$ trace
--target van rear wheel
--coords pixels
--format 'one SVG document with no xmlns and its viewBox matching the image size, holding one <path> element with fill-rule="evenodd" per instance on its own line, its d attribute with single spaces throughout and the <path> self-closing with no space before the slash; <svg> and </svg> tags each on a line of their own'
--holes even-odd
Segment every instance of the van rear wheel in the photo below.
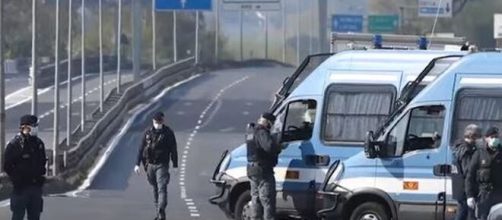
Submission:
<svg viewBox="0 0 502 220">
<path fill-rule="evenodd" d="M 379 203 L 373 202 L 365 202 L 367 203 L 363 203 L 355 208 L 350 216 L 350 220 L 390 220 L 389 216 L 384 206 Z"/>
<path fill-rule="evenodd" d="M 247 190 L 243 192 L 238 198 L 235 205 L 234 218 L 236 220 L 249 220 L 251 219 L 250 212 L 250 206 L 249 204 L 251 200 L 250 190 Z"/>
</svg>

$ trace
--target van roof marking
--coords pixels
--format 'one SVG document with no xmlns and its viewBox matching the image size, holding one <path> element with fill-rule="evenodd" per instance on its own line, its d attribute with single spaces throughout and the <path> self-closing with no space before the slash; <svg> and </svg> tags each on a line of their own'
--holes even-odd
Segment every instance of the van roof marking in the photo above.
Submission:
<svg viewBox="0 0 502 220">
<path fill-rule="evenodd" d="M 353 73 L 357 71 L 352 72 L 348 71 L 349 72 L 341 72 L 335 71 L 337 72 L 333 72 L 330 76 L 330 81 L 341 81 L 352 80 L 373 81 L 386 81 L 384 82 L 393 81 L 397 81 L 398 77 L 394 75 L 389 75 L 388 73 L 384 72 L 372 72 L 372 74 L 355 74 Z"/>
<path fill-rule="evenodd" d="M 465 78 L 461 78 L 460 83 L 461 84 L 494 84 L 501 85 L 502 83 L 502 78 L 475 78 L 467 77 Z"/>
</svg>

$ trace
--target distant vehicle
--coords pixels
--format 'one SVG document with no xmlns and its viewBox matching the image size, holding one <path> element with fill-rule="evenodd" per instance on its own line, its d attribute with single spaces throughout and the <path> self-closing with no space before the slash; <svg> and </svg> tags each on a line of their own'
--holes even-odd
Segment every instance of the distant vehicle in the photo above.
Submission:
<svg viewBox="0 0 502 220">
<path fill-rule="evenodd" d="M 502 127 L 502 118 L 500 112 L 502 108 L 502 53 L 484 52 L 466 56 L 451 66 L 412 100 L 402 106 L 374 133 L 370 131 L 366 138 L 364 151 L 344 161 L 338 160 L 332 163 L 319 193 L 324 199 L 324 209 L 317 214 L 328 219 L 362 219 L 393 220 L 453 219 L 456 209 L 456 201 L 452 200 L 451 178 L 451 148 L 455 140 L 462 138 L 463 130 L 468 124 L 474 123 L 485 129 L 491 126 Z"/>
<path fill-rule="evenodd" d="M 409 100 L 423 88 L 441 74 L 445 69 L 463 56 L 464 52 L 454 52 L 419 50 L 373 50 L 361 51 L 356 50 L 342 52 L 330 57 L 319 66 L 308 71 L 303 71 L 310 65 L 302 65 L 293 77 L 288 79 L 271 109 L 278 118 L 271 131 L 281 135 L 283 148 L 275 173 L 277 184 L 277 211 L 282 216 L 291 216 L 311 218 L 316 216 L 316 193 L 322 183 L 331 161 L 348 158 L 362 151 L 366 130 L 377 127 L 402 103 Z M 246 146 L 242 145 L 230 152 L 225 151 L 215 171 L 211 181 L 217 188 L 216 195 L 210 198 L 211 202 L 218 205 L 228 214 L 235 219 L 243 219 L 250 201 L 249 184 L 246 173 Z M 310 57 L 306 60 L 311 60 L 318 57 Z"/>
</svg>

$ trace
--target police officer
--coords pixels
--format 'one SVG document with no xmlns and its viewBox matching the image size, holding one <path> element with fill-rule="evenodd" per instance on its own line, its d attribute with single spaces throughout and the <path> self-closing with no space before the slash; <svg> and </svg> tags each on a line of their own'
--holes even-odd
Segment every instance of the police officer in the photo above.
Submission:
<svg viewBox="0 0 502 220">
<path fill-rule="evenodd" d="M 466 186 L 467 202 L 468 206 L 472 208 L 476 207 L 476 217 L 483 220 L 487 219 L 490 209 L 493 205 L 502 202 L 502 175 L 500 175 L 500 170 L 502 170 L 502 151 L 499 136 L 499 129 L 495 127 L 490 127 L 485 134 L 485 146 L 477 150 L 474 154 L 467 172 Z"/>
<path fill-rule="evenodd" d="M 482 131 L 478 126 L 474 124 L 469 124 L 464 130 L 464 138 L 458 141 L 455 145 L 453 152 L 453 162 L 454 168 L 451 176 L 452 180 L 452 193 L 453 199 L 457 200 L 457 211 L 456 215 L 455 220 L 468 220 L 475 219 L 474 210 L 469 208 L 467 204 L 467 198 L 465 193 L 465 189 L 464 185 L 470 162 L 473 155 L 477 148 L 476 141 L 482 137 Z"/>
<path fill-rule="evenodd" d="M 39 220 L 43 209 L 42 188 L 45 181 L 46 167 L 47 158 L 46 160 L 44 143 L 41 139 L 37 137 L 38 125 L 38 118 L 33 115 L 26 115 L 21 117 L 20 122 L 20 131 L 8 144 L 5 151 L 5 155 L 4 168 L 12 183 L 13 187 L 13 191 L 10 200 L 10 206 L 12 213 L 12 220 L 23 220 L 26 213 L 29 220 Z"/>
<path fill-rule="evenodd" d="M 164 125 L 164 115 L 161 111 L 154 114 L 152 127 L 146 131 L 141 146 L 140 146 L 134 171 L 139 175 L 140 171 L 139 164 L 143 164 L 147 175 L 147 179 L 153 188 L 154 202 L 157 214 L 156 220 L 165 220 L 166 218 L 165 210 L 167 205 L 167 187 L 170 178 L 169 167 L 169 160 L 171 160 L 176 173 L 178 166 L 178 159 L 176 138 L 174 132 L 168 126 Z"/>
<path fill-rule="evenodd" d="M 281 149 L 276 139 L 271 135 L 270 130 L 276 118 L 270 113 L 264 113 L 258 121 L 256 126 L 252 126 L 248 131 L 246 138 L 247 150 L 247 158 L 248 162 L 247 169 L 247 174 L 250 180 L 251 190 L 251 218 L 267 220 L 275 219 L 276 199 L 275 179 L 273 169 L 276 165 L 278 160 L 278 155 Z"/>
</svg>

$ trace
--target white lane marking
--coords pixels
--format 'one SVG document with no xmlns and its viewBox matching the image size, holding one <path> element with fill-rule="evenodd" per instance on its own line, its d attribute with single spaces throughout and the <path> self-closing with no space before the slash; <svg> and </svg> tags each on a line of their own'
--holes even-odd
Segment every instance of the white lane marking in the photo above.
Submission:
<svg viewBox="0 0 502 220">
<path fill-rule="evenodd" d="M 32 98 L 31 89 L 33 88 L 30 86 L 27 87 L 25 87 L 7 95 L 6 97 L 5 97 L 7 104 L 9 99 L 22 99 L 22 100 L 7 106 L 6 110 L 16 107 L 22 104 L 31 100 Z M 49 87 L 41 89 L 37 89 L 37 92 L 38 96 L 42 95 L 46 93 L 54 88 L 54 86 L 49 86 Z M 60 87 L 68 83 L 68 80 L 67 80 L 60 83 Z M 81 76 L 79 76 L 72 78 L 72 82 L 81 78 Z M 24 93 L 30 93 L 26 96 L 23 96 Z M 86 76 L 90 76 L 92 74 L 90 74 Z"/>
<path fill-rule="evenodd" d="M 41 115 L 39 115 L 39 118 L 42 119 L 46 117 L 47 117 L 55 111 L 53 109 Z M 88 92 L 85 93 L 85 96 L 88 96 L 99 90 L 99 87 L 93 89 Z M 79 96 L 79 97 L 73 100 L 72 99 L 72 104 L 73 104 L 81 100 L 82 100 L 82 96 Z M 68 103 L 66 103 L 62 105 L 61 104 L 60 109 L 63 109 L 67 107 L 68 105 Z M 116 81 L 116 79 L 111 79 L 113 80 L 109 80 L 108 82 L 112 83 Z"/>
<path fill-rule="evenodd" d="M 219 92 L 202 112 L 197 123 L 189 137 L 185 145 L 184 150 L 182 156 L 183 159 L 181 164 L 180 173 L 180 177 L 178 182 L 180 187 L 180 198 L 185 199 L 187 207 L 190 213 L 190 217 L 200 217 L 199 212 L 195 203 L 191 198 L 187 198 L 187 192 L 185 184 L 185 173 L 188 157 L 190 146 L 193 142 L 195 136 L 201 128 L 205 126 L 214 116 L 221 106 L 221 97 L 225 91 L 248 79 L 250 77 L 246 76 L 241 79 L 236 81 L 220 90 Z M 212 109 L 213 109 L 209 117 L 205 120 L 205 116 L 207 112 Z M 188 102 L 184 105 L 188 106 L 192 104 L 186 105 L 190 102 Z M 217 104 L 216 108 L 212 107 Z"/>
<path fill-rule="evenodd" d="M 138 116 L 146 110 L 151 108 L 151 106 L 155 104 L 164 96 L 170 91 L 175 88 L 192 80 L 200 76 L 200 73 L 185 80 L 179 82 L 165 89 L 158 95 L 152 99 L 146 104 L 143 106 L 139 106 L 135 109 L 137 109 L 131 118 L 127 121 L 125 126 L 121 130 L 112 140 L 112 141 L 103 155 L 99 160 L 97 164 L 93 167 L 91 171 L 80 187 L 76 191 L 67 192 L 66 195 L 76 197 L 90 186 L 97 174 L 101 169 L 113 151 L 117 146 L 120 139 L 122 139 L 126 132 L 131 126 L 133 122 Z"/>
</svg>

